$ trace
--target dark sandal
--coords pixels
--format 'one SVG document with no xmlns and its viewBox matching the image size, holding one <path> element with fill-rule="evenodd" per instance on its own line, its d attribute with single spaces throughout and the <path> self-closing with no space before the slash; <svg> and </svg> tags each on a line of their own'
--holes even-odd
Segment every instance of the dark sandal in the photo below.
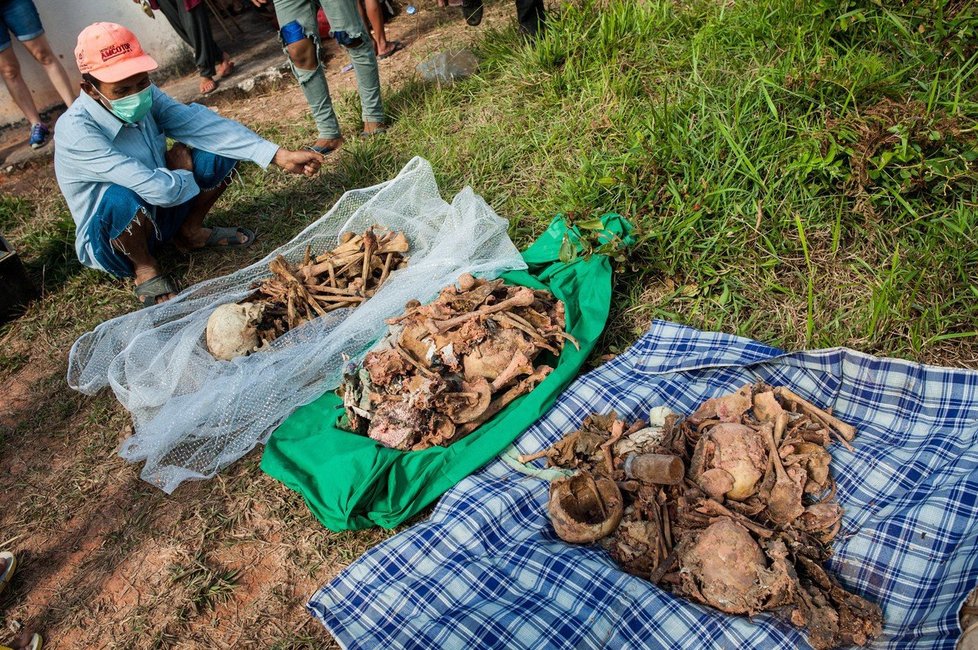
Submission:
<svg viewBox="0 0 978 650">
<path fill-rule="evenodd" d="M 306 148 L 307 150 L 326 156 L 337 150 L 338 147 L 321 146 L 311 145 Z"/>
<path fill-rule="evenodd" d="M 362 138 L 368 138 L 384 134 L 388 131 L 388 126 L 381 126 L 369 132 L 365 131 L 361 131 L 360 136 Z"/>
<path fill-rule="evenodd" d="M 398 40 L 390 42 L 391 47 L 386 53 L 382 54 L 378 54 L 376 58 L 379 60 L 383 60 L 392 56 L 396 53 L 404 49 L 404 46 L 402 42 Z"/>
<path fill-rule="evenodd" d="M 473 27 L 477 26 L 482 22 L 484 10 L 483 0 L 465 0 L 461 8 L 462 15 L 468 25 Z"/>
<path fill-rule="evenodd" d="M 202 249 L 248 247 L 253 243 L 256 237 L 255 232 L 250 229 L 243 227 L 224 227 L 216 226 L 211 228 L 211 232 Z M 240 233 L 246 235 L 246 240 L 243 242 L 238 241 L 237 235 Z M 219 243 L 224 239 L 226 243 Z"/>
<path fill-rule="evenodd" d="M 175 283 L 169 278 L 163 275 L 159 275 L 135 286 L 135 295 L 139 300 L 143 308 L 151 307 L 157 304 L 157 299 L 162 296 L 169 294 L 177 294 L 179 291 Z"/>
</svg>

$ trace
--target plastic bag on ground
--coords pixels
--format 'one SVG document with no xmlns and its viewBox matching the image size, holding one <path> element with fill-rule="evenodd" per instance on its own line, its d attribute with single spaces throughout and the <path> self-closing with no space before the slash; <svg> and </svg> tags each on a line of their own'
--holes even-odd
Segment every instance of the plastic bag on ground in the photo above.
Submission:
<svg viewBox="0 0 978 650">
<path fill-rule="evenodd" d="M 475 73 L 478 68 L 478 60 L 471 51 L 464 49 L 460 50 L 446 50 L 432 55 L 417 65 L 416 69 L 425 81 L 441 84 L 450 84 L 457 80 L 470 76 Z"/>
<path fill-rule="evenodd" d="M 372 187 L 346 192 L 328 213 L 262 260 L 242 270 L 192 286 L 168 302 L 107 321 L 78 339 L 71 348 L 67 381 L 72 388 L 91 395 L 108 385 L 132 416 L 135 433 L 122 444 L 119 454 L 130 462 L 147 461 L 140 476 L 169 494 L 185 480 L 209 478 L 253 448 L 293 411 L 339 385 L 344 360 L 359 361 L 374 341 L 386 331 L 385 320 L 402 312 L 407 300 L 429 301 L 463 272 L 488 278 L 526 266 L 507 234 L 507 224 L 470 188 L 463 189 L 449 205 L 441 197 L 429 162 L 416 156 L 391 180 Z M 267 350 L 227 362 L 214 360 L 204 345 L 204 332 L 209 315 L 217 305 L 244 299 L 255 281 L 269 275 L 268 264 L 279 253 L 291 262 L 300 263 L 308 244 L 316 255 L 336 246 L 341 232 L 361 232 L 373 224 L 404 232 L 410 241 L 409 266 L 392 274 L 376 295 L 355 309 L 337 310 L 282 335 Z"/>
</svg>

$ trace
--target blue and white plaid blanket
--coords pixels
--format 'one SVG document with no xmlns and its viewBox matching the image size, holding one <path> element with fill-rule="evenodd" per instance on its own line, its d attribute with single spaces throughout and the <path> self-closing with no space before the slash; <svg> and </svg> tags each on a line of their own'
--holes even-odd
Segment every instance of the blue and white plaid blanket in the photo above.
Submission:
<svg viewBox="0 0 978 650">
<path fill-rule="evenodd" d="M 872 648 L 953 648 L 959 633 L 956 612 L 978 577 L 978 373 L 877 358 L 842 348 L 791 354 L 746 339 L 657 321 L 630 350 L 575 381 L 546 415 L 515 443 L 520 453 L 541 450 L 578 426 L 588 413 L 614 411 L 629 417 L 646 417 L 650 408 L 662 404 L 686 414 L 706 399 L 758 380 L 788 387 L 858 427 L 854 454 L 833 444 L 833 467 L 846 517 L 829 567 L 845 586 L 884 607 L 885 629 Z M 800 631 L 772 616 L 732 617 L 676 598 L 649 583 L 621 572 L 602 549 L 567 545 L 557 538 L 546 515 L 548 482 L 519 470 L 504 454 L 444 495 L 429 519 L 371 549 L 315 595 L 307 607 L 345 647 L 369 649 L 598 648 L 808 648 Z"/>
</svg>

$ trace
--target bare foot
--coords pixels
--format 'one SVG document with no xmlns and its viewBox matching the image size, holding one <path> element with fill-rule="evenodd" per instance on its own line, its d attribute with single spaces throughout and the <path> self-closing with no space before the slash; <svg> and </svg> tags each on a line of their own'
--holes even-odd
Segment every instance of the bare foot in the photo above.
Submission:
<svg viewBox="0 0 978 650">
<path fill-rule="evenodd" d="M 208 94 L 212 92 L 217 88 L 217 84 L 212 78 L 208 77 L 201 77 L 200 82 L 199 89 L 202 94 Z"/>
<path fill-rule="evenodd" d="M 366 134 L 371 134 L 378 131 L 383 131 L 387 128 L 384 122 L 364 122 L 363 133 Z"/>
<path fill-rule="evenodd" d="M 225 78 L 232 74 L 235 64 L 231 59 L 227 53 L 224 53 L 221 63 L 216 64 L 215 68 L 218 78 Z"/>
</svg>

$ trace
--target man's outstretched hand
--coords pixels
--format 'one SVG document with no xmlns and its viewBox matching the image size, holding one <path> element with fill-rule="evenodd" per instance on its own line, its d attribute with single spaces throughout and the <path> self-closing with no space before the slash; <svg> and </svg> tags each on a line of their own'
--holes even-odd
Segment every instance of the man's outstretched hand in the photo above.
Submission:
<svg viewBox="0 0 978 650">
<path fill-rule="evenodd" d="M 294 151 L 283 148 L 279 148 L 274 157 L 272 162 L 286 172 L 297 174 L 301 173 L 309 177 L 314 176 L 318 171 L 324 159 L 321 154 L 311 151 Z"/>
</svg>

